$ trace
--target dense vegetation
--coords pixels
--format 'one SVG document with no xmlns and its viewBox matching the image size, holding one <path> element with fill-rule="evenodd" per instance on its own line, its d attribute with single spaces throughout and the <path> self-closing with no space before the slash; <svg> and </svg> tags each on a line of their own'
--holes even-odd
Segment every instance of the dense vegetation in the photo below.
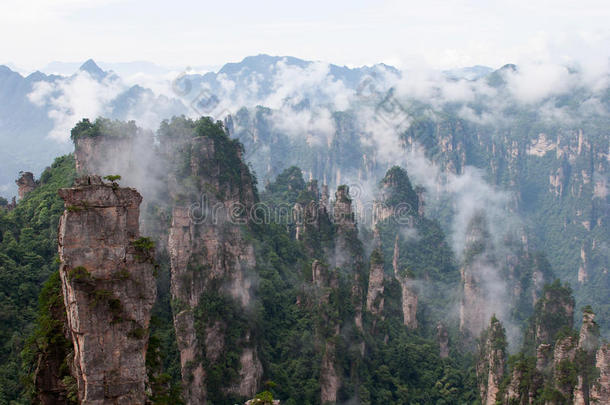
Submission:
<svg viewBox="0 0 610 405">
<path fill-rule="evenodd" d="M 126 122 L 104 118 L 98 118 L 93 122 L 86 118 L 82 119 L 84 120 L 79 121 L 71 131 L 71 139 L 75 142 L 78 138 L 87 137 L 112 136 L 113 137 L 125 137 L 132 136 L 141 130 L 136 125 L 135 121 L 130 121 Z"/>
<path fill-rule="evenodd" d="M 522 346 L 518 352 L 509 356 L 504 376 L 499 388 L 498 399 L 506 397 L 511 384 L 517 394 L 518 398 L 512 398 L 509 403 L 519 403 L 528 398 L 534 404 L 545 404 L 549 403 L 564 404 L 573 403 L 575 392 L 579 388 L 588 404 L 589 392 L 599 376 L 600 370 L 596 368 L 595 354 L 601 342 L 599 327 L 593 319 L 595 315 L 589 306 L 583 308 L 582 316 L 589 319 L 585 321 L 580 331 L 573 329 L 573 317 L 574 301 L 571 288 L 556 281 L 546 285 L 533 313 L 529 320 L 529 326 L 526 330 Z"/>
<path fill-rule="evenodd" d="M 457 260 L 448 244 L 441 223 L 417 212 L 421 203 L 405 169 L 392 167 L 380 183 L 380 199 L 395 215 L 402 206 L 410 209 L 400 212 L 406 221 L 396 221 L 396 215 L 379 222 L 375 233 L 363 226 L 342 228 L 341 222 L 353 220 L 353 214 L 332 222 L 325 212 L 304 227 L 297 240 L 297 225 L 291 216 L 271 217 L 272 221 L 251 222 L 243 226 L 243 235 L 254 247 L 256 257 L 254 303 L 247 311 L 215 285 L 209 286 L 194 310 L 198 340 L 204 343 L 205 327 L 223 320 L 224 347 L 221 360 L 209 361 L 202 346 L 209 399 L 215 404 L 232 404 L 242 400 L 220 388 L 235 382 L 247 330 L 257 350 L 264 369 L 262 401 L 278 397 L 285 405 L 320 404 L 322 358 L 329 345 L 334 348 L 332 361 L 341 380 L 339 402 L 354 401 L 363 404 L 472 404 L 480 400 L 474 355 L 462 343 L 456 320 L 449 311 L 457 305 L 460 282 Z M 57 223 L 64 206 L 56 189 L 71 185 L 75 176 L 73 157 L 61 157 L 41 175 L 39 187 L 27 195 L 13 210 L 0 207 L 0 304 L 2 308 L 0 326 L 0 404 L 27 404 L 33 396 L 35 363 L 41 359 L 54 359 L 68 397 L 74 399 L 74 384 L 65 361 L 72 347 L 63 335 L 64 312 L 56 256 Z M 142 221 L 152 238 L 139 238 L 135 247 L 149 250 L 157 240 L 158 298 L 153 311 L 147 361 L 152 404 L 181 404 L 180 365 L 172 314 L 186 304 L 170 299 L 170 262 L 165 244 L 172 206 L 204 191 L 219 200 L 251 192 L 252 203 L 259 201 L 254 173 L 239 159 L 244 150 L 240 142 L 229 138 L 222 124 L 205 117 L 196 121 L 180 117 L 162 123 L 157 135 L 160 142 L 155 151 L 169 161 L 168 177 L 184 187 L 172 197 L 170 179 L 158 196 L 142 205 Z M 562 308 L 575 305 L 569 288 L 557 282 L 546 287 L 534 309 L 531 303 L 516 302 L 514 319 L 523 320 L 532 315 L 521 352 L 508 361 L 509 370 L 523 370 L 523 390 L 536 389 L 544 399 L 557 397 L 554 385 L 535 385 L 535 346 L 575 333 Z M 320 203 L 317 181 L 306 183 L 300 168 L 291 166 L 266 185 L 259 199 L 270 208 L 300 206 L 307 209 Z M 370 267 L 382 264 L 384 271 L 384 307 L 380 317 L 364 310 L 362 326 L 357 325 L 358 291 L 365 300 Z M 551 274 L 550 265 L 541 254 L 533 253 L 520 257 L 514 269 L 516 279 L 522 278 L 523 296 L 532 294 L 532 271 L 537 268 L 546 276 Z M 562 364 L 556 375 L 567 386 L 574 386 L 575 372 L 591 382 L 596 376 L 591 352 L 580 352 L 574 362 Z M 404 326 L 399 276 L 411 280 L 419 299 L 416 329 Z M 74 128 L 73 137 L 100 136 L 109 125 L 119 131 L 138 132 L 128 123 L 83 120 Z M 450 344 L 449 357 L 439 354 L 438 328 L 446 328 Z M 325 280 L 316 284 L 311 270 L 315 260 L 323 270 Z M 487 250 L 483 243 L 466 252 L 464 263 Z M 334 256 L 340 247 L 349 259 L 344 264 Z M 539 325 L 547 331 L 543 343 L 534 333 Z M 212 145 L 212 153 L 204 156 L 198 145 Z M 197 162 L 200 173 L 192 174 L 192 162 Z M 504 331 L 497 340 L 505 349 Z M 87 278 L 86 274 L 76 273 L 72 276 Z M 214 182 L 201 182 L 212 175 Z M 432 131 L 422 122 L 421 130 Z M 482 236 L 486 223 L 480 222 Z M 347 185 L 339 188 L 347 193 Z"/>
<path fill-rule="evenodd" d="M 53 334 L 54 324 L 49 318 L 50 306 L 55 305 L 57 297 L 52 294 L 57 291 L 52 279 L 42 293 L 40 300 L 40 312 L 38 316 L 38 297 L 45 281 L 58 270 L 57 253 L 57 229 L 59 218 L 65 206 L 57 193 L 58 189 L 72 185 L 75 175 L 74 160 L 71 155 L 57 158 L 50 168 L 46 169 L 40 177 L 40 186 L 31 192 L 11 210 L 0 209 L 0 314 L 0 394 L 0 404 L 17 403 L 27 403 L 22 378 L 27 380 L 32 370 L 32 364 L 22 364 L 21 354 L 28 336 L 34 332 L 36 319 L 40 318 L 36 332 L 37 336 L 42 333 L 41 328 Z M 41 346 L 45 342 L 35 342 Z"/>
<path fill-rule="evenodd" d="M 608 257 L 609 195 L 603 179 L 607 174 L 608 137 L 605 128 L 609 126 L 608 113 L 583 114 L 580 108 L 590 95 L 582 89 L 571 94 L 543 101 L 541 108 L 510 101 L 510 95 L 505 93 L 505 72 L 517 70 L 515 66 L 508 65 L 483 79 L 507 98 L 499 111 L 496 99 L 490 100 L 481 94 L 469 103 L 449 103 L 443 106 L 429 105 L 420 100 L 402 99 L 398 100 L 409 118 L 410 128 L 399 133 L 392 146 L 398 151 L 402 145 L 408 149 L 413 145 L 424 147 L 426 157 L 444 170 L 460 174 L 468 166 L 481 169 L 487 182 L 512 193 L 511 207 L 528 225 L 526 231 L 530 249 L 545 252 L 557 275 L 572 285 L 578 306 L 592 305 L 603 321 L 602 334 L 609 335 L 610 303 L 607 292 L 610 287 L 610 276 L 607 270 Z M 342 178 L 372 181 L 384 175 L 388 163 L 374 146 L 377 134 L 363 135 L 357 109 L 333 113 L 332 119 L 335 129 L 330 142 L 307 142 L 305 137 L 290 137 L 273 126 L 276 111 L 257 106 L 254 110 L 242 109 L 231 118 L 233 132 L 245 145 L 249 158 L 261 179 L 274 178 L 285 168 L 295 164 L 314 177 L 332 183 Z M 426 204 L 432 218 L 437 219 L 445 232 L 451 231 L 453 215 L 451 203 L 438 205 L 430 199 Z M 573 120 L 550 119 L 546 114 L 548 105 L 574 113 Z M 543 136 L 547 139 L 548 152 L 532 153 L 531 146 Z M 582 255 L 586 256 L 584 268 L 588 272 L 586 280 L 579 282 L 578 271 L 583 261 Z M 473 119 L 464 119 L 464 107 L 473 110 Z M 607 112 L 609 98 L 607 90 L 601 100 Z M 388 143 L 387 137 L 380 137 L 379 144 Z"/>
<path fill-rule="evenodd" d="M 319 347 L 329 332 L 326 328 L 334 324 L 349 325 L 355 311 L 350 297 L 351 281 L 339 275 L 338 288 L 333 290 L 324 308 L 318 308 L 315 292 L 309 287 L 311 278 L 311 260 L 315 258 L 325 260 L 321 249 L 316 257 L 308 257 L 304 253 L 313 238 L 295 241 L 283 226 L 271 225 L 261 231 L 259 275 L 262 279 L 259 294 L 262 304 L 262 332 L 266 377 L 275 383 L 271 390 L 276 398 L 285 399 L 288 404 L 319 404 L 319 369 L 323 347 Z M 470 357 L 456 352 L 452 359 L 441 359 L 438 354 L 438 345 L 434 339 L 435 328 L 423 328 L 417 331 L 409 331 L 402 323 L 399 286 L 395 280 L 386 287 L 386 320 L 378 322 L 375 331 L 359 337 L 357 331 L 346 331 L 334 339 L 337 345 L 337 364 L 344 365 L 345 380 L 339 396 L 344 400 L 357 397 L 361 404 L 390 403 L 470 403 L 476 399 L 475 381 Z M 279 174 L 275 182 L 271 182 L 262 194 L 262 199 L 272 204 L 292 204 L 307 194 L 307 186 L 299 169 L 293 167 Z M 446 249 L 447 264 L 434 264 L 439 255 L 428 252 L 405 254 L 402 262 L 418 269 L 428 269 L 430 275 L 453 271 L 455 280 L 455 268 L 451 264 L 451 253 Z M 417 228 L 433 227 L 437 236 L 423 237 L 422 245 L 428 244 L 431 250 L 444 245 L 442 231 L 431 222 Z M 366 351 L 363 357 L 355 346 L 362 338 L 366 344 Z M 386 234 L 392 248 L 395 242 L 388 227 L 381 232 Z M 397 199 L 404 195 L 413 195 L 411 191 L 398 188 Z M 366 331 L 373 321 L 365 314 Z M 444 304 L 433 297 L 428 301 L 439 306 Z"/>
</svg>

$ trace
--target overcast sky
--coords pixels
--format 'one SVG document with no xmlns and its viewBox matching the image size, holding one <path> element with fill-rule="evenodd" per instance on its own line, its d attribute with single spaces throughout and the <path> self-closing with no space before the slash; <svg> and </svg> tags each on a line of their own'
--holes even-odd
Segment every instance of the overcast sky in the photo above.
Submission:
<svg viewBox="0 0 610 405">
<path fill-rule="evenodd" d="M 324 0 L 288 1 L 244 1 L 72 0 L 2 0 L 0 16 L 0 63 L 11 63 L 25 70 L 40 69 L 52 61 L 80 62 L 89 58 L 109 62 L 145 60 L 171 67 L 220 65 L 230 61 L 240 61 L 244 56 L 262 53 L 292 56 L 353 66 L 383 62 L 404 68 L 414 65 L 425 65 L 436 69 L 480 64 L 497 67 L 510 62 L 516 63 L 535 60 L 560 62 L 591 58 L 608 58 L 610 49 L 610 8 L 608 1 L 586 0 L 443 1 L 431 0 L 405 1 Z"/>
</svg>

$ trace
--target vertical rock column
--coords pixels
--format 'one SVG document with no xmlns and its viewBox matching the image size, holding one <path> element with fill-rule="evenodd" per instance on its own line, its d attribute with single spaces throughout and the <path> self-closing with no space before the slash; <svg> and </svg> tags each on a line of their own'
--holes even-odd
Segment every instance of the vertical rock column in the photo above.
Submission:
<svg viewBox="0 0 610 405">
<path fill-rule="evenodd" d="M 606 343 L 600 347 L 596 354 L 596 366 L 600 373 L 599 377 L 593 386 L 591 392 L 591 400 L 599 404 L 610 403 L 610 344 Z"/>
<path fill-rule="evenodd" d="M 440 358 L 449 358 L 449 341 L 448 332 L 445 326 L 441 322 L 437 322 L 437 341 L 439 345 L 439 354 Z"/>
<path fill-rule="evenodd" d="M 20 172 L 20 176 L 15 182 L 18 186 L 18 194 L 20 200 L 24 198 L 27 194 L 35 189 L 38 185 L 34 179 L 33 173 L 29 172 Z"/>
<path fill-rule="evenodd" d="M 317 329 L 325 329 L 326 333 L 317 330 L 323 340 L 323 355 L 320 370 L 320 396 L 322 404 L 335 403 L 337 399 L 338 392 L 341 385 L 341 379 L 336 364 L 336 341 L 340 331 L 340 326 L 337 321 L 330 318 L 325 310 L 329 304 L 329 298 L 332 290 L 336 290 L 338 286 L 337 274 L 332 272 L 318 260 L 314 260 L 312 264 L 312 269 L 313 283 L 316 288 L 316 300 L 318 303 L 318 311 L 321 315 L 322 323 L 323 327 Z"/>
<path fill-rule="evenodd" d="M 382 252 L 380 246 L 371 253 L 369 280 L 366 305 L 367 310 L 377 317 L 382 317 L 382 315 L 384 304 L 384 265 Z"/>
<path fill-rule="evenodd" d="M 592 311 L 586 310 L 583 313 L 583 320 L 578 341 L 578 347 L 582 355 L 584 355 L 586 366 L 596 366 L 596 356 L 599 346 L 599 328 L 595 321 L 595 315 Z M 596 385 L 589 374 L 586 370 L 582 370 L 578 376 L 578 380 L 574 392 L 574 405 L 585 405 L 590 403 L 590 392 L 592 387 Z"/>
<path fill-rule="evenodd" d="M 250 219 L 236 214 L 233 209 L 242 208 L 244 212 L 251 212 L 250 208 L 255 202 L 253 185 L 246 165 L 240 160 L 239 175 L 228 179 L 226 162 L 217 158 L 217 148 L 226 148 L 228 155 L 231 147 L 227 139 L 216 145 L 212 139 L 203 136 L 191 139 L 185 147 L 188 152 L 186 159 L 191 177 L 198 180 L 189 191 L 188 185 L 181 188 L 195 194 L 195 203 L 179 201 L 178 192 L 173 193 L 175 201 L 168 241 L 168 247 L 171 263 L 171 288 L 177 344 L 180 354 L 184 399 L 187 405 L 198 405 L 218 402 L 211 398 L 210 388 L 228 396 L 253 397 L 259 389 L 263 372 L 250 329 L 246 328 L 238 334 L 231 334 L 236 325 L 215 314 L 208 314 L 204 305 L 211 300 L 223 300 L 222 311 L 236 309 L 246 317 L 252 302 L 251 292 L 256 263 L 254 246 L 244 235 L 242 227 Z M 234 340 L 232 344 L 238 348 L 239 360 L 233 365 L 238 374 L 230 381 L 222 381 L 222 386 L 208 382 L 207 370 L 225 358 L 230 339 Z M 231 157 L 241 159 L 239 154 Z"/>
<path fill-rule="evenodd" d="M 466 242 L 463 254 L 463 262 L 460 269 L 462 284 L 462 295 L 460 309 L 460 331 L 470 340 L 480 334 L 485 327 L 486 320 L 491 316 L 493 302 L 500 297 L 490 297 L 487 286 L 489 279 L 493 280 L 492 271 L 499 265 L 496 261 L 486 218 L 484 212 L 477 212 L 471 218 L 466 231 Z"/>
<path fill-rule="evenodd" d="M 152 242 L 139 236 L 139 206 L 143 198 L 135 189 L 119 187 L 115 184 L 106 184 L 97 176 L 87 176 L 78 180 L 75 187 L 58 190 L 66 208 L 59 224 L 59 254 L 61 261 L 60 273 L 69 328 L 74 346 L 74 363 L 73 373 L 78 381 L 79 400 L 80 404 L 144 404 L 146 400 L 145 384 L 146 378 L 145 355 L 147 348 L 151 310 L 156 297 L 156 287 L 152 254 Z"/>
<path fill-rule="evenodd" d="M 476 367 L 476 371 L 481 398 L 482 405 L 492 405 L 496 404 L 496 397 L 499 391 L 499 386 L 504 376 L 506 359 L 506 340 L 505 331 L 499 320 L 493 316 L 489 328 L 485 330 L 481 336 L 479 351 L 479 358 Z"/>
<path fill-rule="evenodd" d="M 400 254 L 399 241 L 399 236 L 397 235 L 395 239 L 393 258 L 393 265 L 394 277 L 399 283 L 401 290 L 401 304 L 403 315 L 403 324 L 412 329 L 416 329 L 418 326 L 416 314 L 417 314 L 418 297 L 415 291 L 411 286 L 412 282 L 407 274 L 401 275 L 398 266 Z"/>
<path fill-rule="evenodd" d="M 363 264 L 363 260 L 361 246 L 358 239 L 358 232 L 356 224 L 354 212 L 352 210 L 352 201 L 349 194 L 349 187 L 342 185 L 336 190 L 332 216 L 336 227 L 334 263 L 335 267 L 341 267 L 349 273 L 352 279 L 352 302 L 354 306 L 354 319 L 356 327 L 361 331 L 363 330 L 362 316 L 363 310 L 363 288 L 361 284 L 361 273 Z"/>
</svg>

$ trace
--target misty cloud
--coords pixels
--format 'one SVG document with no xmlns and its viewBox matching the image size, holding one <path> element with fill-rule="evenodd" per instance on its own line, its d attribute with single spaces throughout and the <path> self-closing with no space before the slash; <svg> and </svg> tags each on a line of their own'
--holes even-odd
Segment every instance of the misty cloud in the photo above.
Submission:
<svg viewBox="0 0 610 405">
<path fill-rule="evenodd" d="M 95 117 L 107 115 L 110 111 L 109 104 L 124 88 L 114 77 L 107 77 L 100 81 L 96 80 L 88 72 L 80 71 L 71 77 L 61 79 L 55 82 L 36 82 L 32 91 L 29 95 L 30 101 L 39 106 L 49 106 L 48 116 L 54 121 L 54 127 L 48 135 L 51 138 L 61 142 L 69 141 L 70 131 L 79 120 L 85 117 Z"/>
</svg>

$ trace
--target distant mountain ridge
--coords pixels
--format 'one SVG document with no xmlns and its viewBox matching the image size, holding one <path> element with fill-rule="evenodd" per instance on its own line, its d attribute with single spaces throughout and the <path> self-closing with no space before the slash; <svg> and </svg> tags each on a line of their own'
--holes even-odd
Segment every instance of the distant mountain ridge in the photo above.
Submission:
<svg viewBox="0 0 610 405">
<path fill-rule="evenodd" d="M 234 83 L 236 91 L 227 97 L 237 96 L 231 102 L 233 107 L 243 99 L 242 92 L 248 92 L 247 98 L 255 101 L 265 99 L 276 91 L 274 77 L 280 65 L 288 68 L 313 69 L 317 66 L 327 66 L 329 76 L 349 89 L 355 90 L 365 77 L 380 74 L 401 75 L 399 70 L 383 63 L 353 68 L 331 64 L 327 65 L 290 56 L 273 56 L 262 54 L 254 56 L 248 56 L 239 62 L 227 63 L 216 71 L 203 74 L 184 72 L 180 80 L 187 80 L 191 91 L 186 97 L 174 88 L 168 96 L 158 95 L 144 85 L 127 86 L 116 73 L 103 69 L 92 59 L 87 60 L 69 75 L 46 74 L 40 71 L 24 76 L 4 65 L 0 65 L 0 143 L 3 147 L 0 153 L 0 195 L 10 197 L 17 194 L 14 182 L 20 170 L 27 170 L 38 174 L 55 157 L 69 152 L 72 148 L 71 144 L 49 139 L 48 135 L 57 123 L 49 115 L 70 114 L 70 106 L 61 105 L 59 111 L 47 102 L 33 103 L 29 96 L 41 83 L 50 88 L 47 98 L 60 97 L 63 90 L 77 74 L 87 73 L 94 82 L 112 81 L 114 93 L 98 113 L 110 118 L 123 119 L 139 119 L 151 121 L 150 126 L 155 128 L 158 123 L 153 121 L 169 118 L 173 115 L 213 114 L 216 101 L 205 99 L 203 104 L 196 98 L 207 92 L 220 97 L 227 92 L 222 88 L 228 79 Z M 491 72 L 490 68 L 476 66 L 452 71 L 448 74 L 456 77 L 477 76 Z M 142 68 L 149 72 L 167 74 L 169 70 L 147 62 L 124 63 Z M 66 70 L 76 64 L 56 62 L 47 65 L 45 71 Z M 71 100 L 61 99 L 56 104 L 68 104 Z M 73 116 L 74 123 L 84 117 Z M 258 79 L 254 86 L 253 77 Z"/>
<path fill-rule="evenodd" d="M 25 77 L 5 66 L 0 66 L 0 143 L 2 147 L 0 153 L 0 194 L 9 197 L 16 194 L 16 188 L 13 182 L 21 169 L 39 173 L 57 156 L 70 152 L 74 148 L 68 143 L 49 138 L 48 135 L 55 125 L 52 115 L 55 107 L 49 103 L 49 99 L 60 97 L 63 90 L 75 86 L 74 80 L 79 74 L 86 73 L 93 84 L 99 84 L 105 81 L 115 82 L 117 94 L 110 102 L 105 114 L 112 118 L 129 120 L 131 111 L 145 100 L 148 109 L 162 115 L 172 115 L 184 113 L 187 108 L 178 100 L 170 100 L 165 97 L 154 95 L 152 91 L 136 85 L 130 87 L 120 83 L 122 79 L 113 73 L 103 70 L 90 58 L 71 76 L 50 75 L 37 71 Z M 44 85 L 49 96 L 40 103 L 33 102 L 30 95 Z M 60 99 L 58 103 L 61 108 L 67 108 L 69 113 L 69 106 L 60 105 L 71 100 Z M 59 113 L 65 112 L 60 108 Z"/>
</svg>

